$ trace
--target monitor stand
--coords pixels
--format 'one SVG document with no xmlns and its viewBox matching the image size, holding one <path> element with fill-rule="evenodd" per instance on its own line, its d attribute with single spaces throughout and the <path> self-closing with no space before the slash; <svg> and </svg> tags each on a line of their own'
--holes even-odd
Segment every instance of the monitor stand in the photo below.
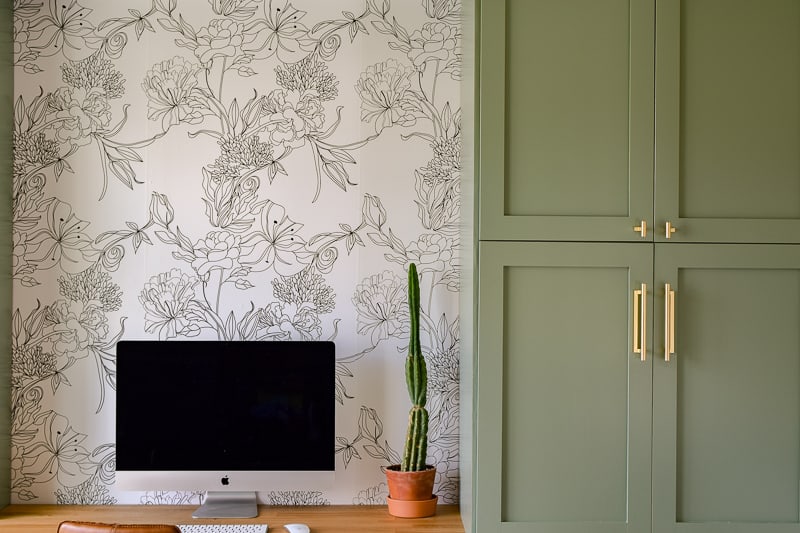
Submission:
<svg viewBox="0 0 800 533">
<path fill-rule="evenodd" d="M 255 492 L 244 492 L 208 491 L 202 505 L 192 513 L 192 518 L 252 518 L 258 516 L 257 500 Z"/>
</svg>

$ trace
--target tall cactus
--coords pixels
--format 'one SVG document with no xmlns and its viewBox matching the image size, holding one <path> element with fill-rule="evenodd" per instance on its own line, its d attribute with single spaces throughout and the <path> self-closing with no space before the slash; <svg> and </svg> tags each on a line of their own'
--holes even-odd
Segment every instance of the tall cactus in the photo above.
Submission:
<svg viewBox="0 0 800 533">
<path fill-rule="evenodd" d="M 419 332 L 420 303 L 419 288 L 419 281 L 415 263 L 410 263 L 408 271 L 408 295 L 410 322 L 410 338 L 407 358 L 405 364 L 405 373 L 408 391 L 412 405 L 409 415 L 409 420 L 401 467 L 401 471 L 420 471 L 426 469 L 426 459 L 428 439 L 428 413 L 425 407 L 427 394 L 427 370 L 421 347 Z"/>
</svg>

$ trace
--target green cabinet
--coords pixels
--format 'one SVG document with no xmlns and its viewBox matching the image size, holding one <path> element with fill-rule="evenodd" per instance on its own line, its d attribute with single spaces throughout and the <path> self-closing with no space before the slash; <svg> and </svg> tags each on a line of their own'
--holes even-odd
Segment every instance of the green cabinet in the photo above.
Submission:
<svg viewBox="0 0 800 533">
<path fill-rule="evenodd" d="M 677 230 L 668 240 L 682 242 L 800 243 L 800 2 L 790 0 L 482 0 L 480 12 L 480 204 L 479 239 L 484 240 L 666 241 L 666 222 Z M 644 220 L 648 231 L 635 230 Z"/>
<path fill-rule="evenodd" d="M 800 0 L 480 0 L 479 5 L 477 172 L 478 176 L 477 355 L 474 369 L 473 530 L 482 533 L 800 533 Z"/>
</svg>

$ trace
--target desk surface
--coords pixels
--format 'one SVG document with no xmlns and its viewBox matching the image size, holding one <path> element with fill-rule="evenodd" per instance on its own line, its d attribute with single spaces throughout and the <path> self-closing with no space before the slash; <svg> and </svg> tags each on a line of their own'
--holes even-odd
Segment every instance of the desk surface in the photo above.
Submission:
<svg viewBox="0 0 800 533">
<path fill-rule="evenodd" d="M 458 506 L 440 505 L 434 517 L 417 519 L 404 519 L 390 516 L 385 506 L 259 507 L 259 517 L 251 519 L 193 519 L 190 514 L 197 506 L 155 506 L 133 505 L 90 506 L 50 505 L 11 505 L 0 510 L 0 531 L 20 533 L 55 533 L 59 522 L 66 520 L 92 521 L 115 523 L 164 523 L 168 524 L 239 523 L 245 524 L 264 523 L 269 524 L 269 533 L 284 533 L 283 524 L 298 522 L 307 524 L 313 533 L 464 533 L 459 513 Z"/>
</svg>

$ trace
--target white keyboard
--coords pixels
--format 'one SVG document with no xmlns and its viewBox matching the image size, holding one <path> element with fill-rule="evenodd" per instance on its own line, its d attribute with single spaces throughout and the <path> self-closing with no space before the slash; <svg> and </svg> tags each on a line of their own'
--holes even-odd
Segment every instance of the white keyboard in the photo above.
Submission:
<svg viewBox="0 0 800 533">
<path fill-rule="evenodd" d="M 185 524 L 177 524 L 182 533 L 267 533 L 269 527 L 265 524 L 193 524 L 189 525 Z"/>
</svg>

